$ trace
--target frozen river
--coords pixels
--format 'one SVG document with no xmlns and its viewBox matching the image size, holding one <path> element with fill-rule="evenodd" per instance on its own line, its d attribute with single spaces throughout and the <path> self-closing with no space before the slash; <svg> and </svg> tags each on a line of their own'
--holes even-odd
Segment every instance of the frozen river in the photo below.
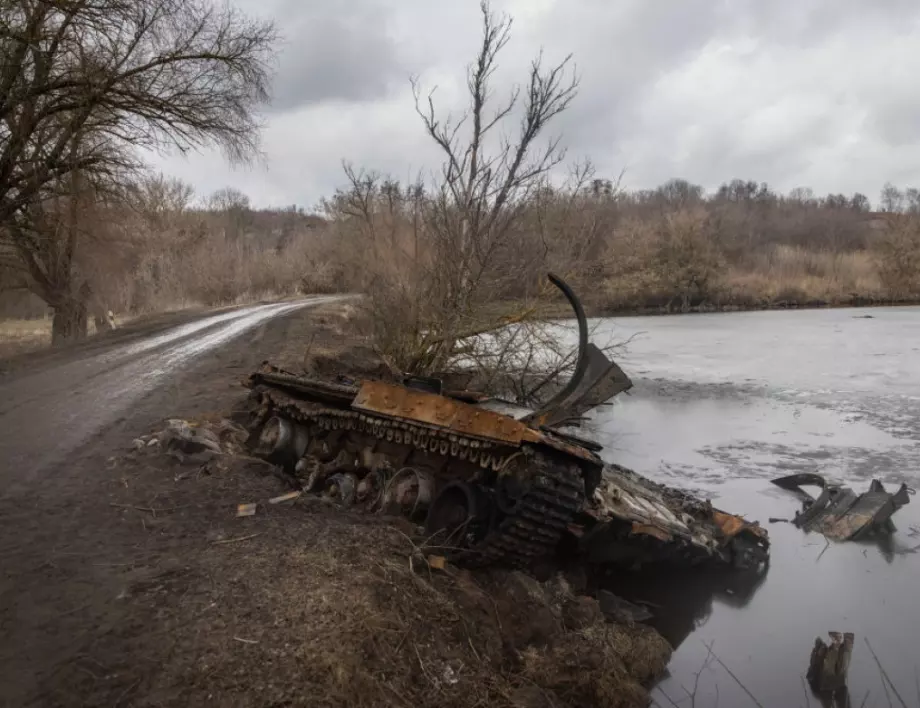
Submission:
<svg viewBox="0 0 920 708">
<path fill-rule="evenodd" d="M 658 480 L 704 493 L 719 507 L 761 522 L 771 532 L 771 567 L 759 588 L 699 587 L 692 577 L 637 590 L 661 603 L 657 624 L 676 646 L 668 677 L 653 693 L 657 705 L 708 706 L 807 706 L 818 701 L 805 693 L 803 678 L 814 639 L 832 630 L 857 633 L 849 684 L 853 706 L 889 706 L 920 706 L 920 656 L 915 639 L 920 633 L 920 499 L 914 499 L 893 518 L 899 531 L 888 545 L 826 544 L 821 535 L 803 533 L 788 524 L 767 522 L 770 517 L 791 518 L 800 505 L 796 497 L 769 484 L 769 479 L 803 470 L 851 483 L 857 492 L 865 491 L 871 478 L 879 478 L 893 491 L 896 484 L 920 485 L 920 308 L 870 308 L 628 318 L 602 321 L 593 339 L 632 340 L 617 358 L 636 386 L 595 417 L 607 458 Z M 900 694 L 884 686 L 866 638 Z M 708 644 L 723 664 L 709 657 Z"/>
</svg>

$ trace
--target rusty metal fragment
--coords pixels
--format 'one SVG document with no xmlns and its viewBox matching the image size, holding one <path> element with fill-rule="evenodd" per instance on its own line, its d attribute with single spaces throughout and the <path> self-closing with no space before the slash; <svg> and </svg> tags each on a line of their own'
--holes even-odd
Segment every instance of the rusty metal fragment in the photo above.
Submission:
<svg viewBox="0 0 920 708">
<path fill-rule="evenodd" d="M 494 440 L 518 445 L 523 439 L 527 426 L 513 418 L 439 395 L 411 389 L 379 381 L 364 381 L 351 405 L 352 408 L 393 418 L 404 417 L 418 422 L 449 429 L 461 434 L 488 440 Z"/>
<path fill-rule="evenodd" d="M 632 382 L 617 364 L 609 360 L 597 346 L 589 342 L 587 321 L 583 306 L 569 285 L 556 275 L 549 274 L 549 279 L 564 295 L 572 307 L 578 325 L 579 343 L 574 374 L 568 384 L 540 408 L 524 418 L 524 422 L 535 428 L 556 426 L 579 419 L 583 414 L 632 387 Z"/>
<path fill-rule="evenodd" d="M 912 491 L 903 483 L 895 493 L 888 492 L 879 480 L 873 480 L 867 492 L 858 495 L 849 487 L 839 484 L 830 483 L 822 476 L 810 472 L 773 479 L 773 484 L 796 494 L 803 500 L 803 507 L 791 522 L 803 530 L 821 533 L 831 540 L 839 541 L 858 540 L 878 534 L 889 534 L 895 530 L 891 517 L 898 509 L 909 503 Z M 813 497 L 802 489 L 803 486 L 818 486 L 822 491 L 817 497 Z"/>
<path fill-rule="evenodd" d="M 257 504 L 253 503 L 243 503 L 239 504 L 238 503 L 236 516 L 241 517 L 254 516 L 257 510 Z"/>
<path fill-rule="evenodd" d="M 287 501 L 291 501 L 296 499 L 301 496 L 302 492 L 300 491 L 293 491 L 288 493 L 277 496 L 269 499 L 269 503 L 274 505 L 282 503 Z"/>
<path fill-rule="evenodd" d="M 767 532 L 759 524 L 714 508 L 709 502 L 700 500 L 680 491 L 657 484 L 630 470 L 610 464 L 605 470 L 603 480 L 585 509 L 578 532 L 580 546 L 590 563 L 636 566 L 661 563 L 684 566 L 706 565 L 758 570 L 767 562 L 769 545 Z"/>
</svg>

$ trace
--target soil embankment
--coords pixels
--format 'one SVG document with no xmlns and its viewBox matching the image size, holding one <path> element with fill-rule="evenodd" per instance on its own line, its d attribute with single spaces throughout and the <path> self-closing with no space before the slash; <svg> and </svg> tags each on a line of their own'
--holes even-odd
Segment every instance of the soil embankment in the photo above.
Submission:
<svg viewBox="0 0 920 708">
<path fill-rule="evenodd" d="M 151 448 L 132 449 L 132 440 L 161 427 L 164 418 L 220 419 L 246 394 L 238 381 L 266 358 L 286 367 L 329 373 L 339 367 L 352 370 L 368 360 L 339 304 L 286 314 L 246 332 L 170 375 L 168 383 L 133 403 L 129 413 L 106 425 L 64 461 L 37 470 L 25 465 L 4 471 L 0 510 L 0 628 L 0 705 L 391 705 L 644 706 L 645 687 L 663 671 L 671 648 L 652 630 L 606 623 L 593 600 L 577 597 L 563 577 L 542 585 L 520 574 L 496 571 L 475 575 L 453 568 L 430 570 L 411 539 L 412 529 L 392 520 L 343 513 L 315 498 L 270 505 L 266 501 L 286 490 L 264 465 L 240 455 L 219 456 L 203 464 L 183 464 Z M 256 515 L 237 518 L 236 505 L 258 503 Z M 69 391 L 63 383 L 56 399 L 66 408 Z M 16 415 L 28 415 L 25 401 Z"/>
</svg>

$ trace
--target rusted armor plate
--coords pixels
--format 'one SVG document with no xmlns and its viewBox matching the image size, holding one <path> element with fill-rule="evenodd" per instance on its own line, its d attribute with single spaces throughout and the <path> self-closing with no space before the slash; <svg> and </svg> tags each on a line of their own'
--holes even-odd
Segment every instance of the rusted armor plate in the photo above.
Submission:
<svg viewBox="0 0 920 708">
<path fill-rule="evenodd" d="M 602 459 L 590 450 L 586 448 L 572 443 L 550 431 L 544 433 L 529 428 L 524 431 L 523 441 L 528 442 L 544 444 L 558 451 L 570 456 L 576 457 L 600 468 L 603 464 Z"/>
<path fill-rule="evenodd" d="M 713 509 L 712 512 L 712 520 L 726 538 L 730 539 L 744 532 L 750 533 L 760 538 L 767 538 L 767 531 L 757 523 L 750 522 L 738 516 Z"/>
<path fill-rule="evenodd" d="M 377 381 L 364 381 L 351 405 L 354 409 L 389 417 L 399 417 L 455 431 L 460 434 L 517 445 L 522 442 L 528 429 L 526 425 L 510 417 L 442 396 Z"/>
</svg>

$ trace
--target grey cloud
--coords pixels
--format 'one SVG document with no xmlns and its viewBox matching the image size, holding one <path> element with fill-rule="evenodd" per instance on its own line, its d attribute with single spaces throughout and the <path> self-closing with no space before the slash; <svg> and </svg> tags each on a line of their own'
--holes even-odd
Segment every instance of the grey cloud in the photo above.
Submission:
<svg viewBox="0 0 920 708">
<path fill-rule="evenodd" d="M 920 95 L 915 94 L 908 96 L 896 96 L 875 107 L 871 114 L 872 118 L 871 124 L 881 139 L 889 146 L 896 148 L 906 146 L 916 142 L 920 131 Z"/>
<path fill-rule="evenodd" d="M 654 3 L 571 3 L 551 14 L 546 21 L 551 28 L 569 27 L 559 41 L 570 42 L 578 35 L 576 54 L 583 77 L 581 96 L 560 122 L 572 153 L 591 156 L 608 177 L 626 168 L 628 186 L 644 186 L 680 174 L 712 188 L 734 176 L 766 180 L 776 184 L 794 184 L 804 174 L 814 175 L 814 155 L 828 160 L 827 146 L 839 145 L 840 158 L 849 148 L 847 130 L 835 112 L 859 111 L 862 99 L 870 103 L 877 92 L 868 76 L 845 76 L 848 47 L 870 38 L 902 37 L 915 29 L 918 6 L 901 0 L 890 0 L 870 7 L 854 0 L 816 0 L 810 3 L 745 1 L 694 3 L 662 0 Z M 746 80 L 755 83 L 764 79 L 785 89 L 791 97 L 796 93 L 838 95 L 837 104 L 828 99 L 823 116 L 807 115 L 789 106 L 789 129 L 781 141 L 752 142 L 735 124 L 745 117 L 734 111 L 736 100 L 730 93 L 718 94 L 720 101 L 707 104 L 667 100 L 671 86 L 658 83 L 696 61 L 705 51 L 724 46 L 737 50 L 724 60 L 750 62 L 750 74 L 733 78 L 743 92 Z M 889 101 L 879 102 L 875 128 L 890 140 L 915 141 L 908 131 L 919 124 L 903 103 L 906 94 L 917 98 L 918 92 L 907 83 L 898 88 L 900 105 L 884 110 Z M 707 83 L 721 79 L 721 67 L 713 65 L 711 74 L 695 76 L 695 88 L 705 94 Z M 833 190 L 842 173 L 828 165 L 820 189 Z M 762 104 L 750 107 L 751 116 L 770 108 L 771 96 L 765 90 Z M 775 61 L 772 75 L 766 76 L 757 62 Z M 808 63 L 825 62 L 826 80 Z M 649 124 L 649 111 L 657 109 L 667 114 Z M 861 135 L 866 144 L 873 140 L 872 129 Z M 783 60 L 802 54 L 803 64 Z M 863 182 L 863 190 L 878 191 Z"/>
<path fill-rule="evenodd" d="M 549 61 L 573 51 L 582 81 L 578 98 L 550 128 L 570 149 L 570 158 L 588 156 L 610 178 L 626 168 L 627 187 L 650 187 L 676 175 L 712 188 L 734 177 L 767 181 L 779 190 L 807 184 L 818 193 L 858 190 L 874 196 L 887 179 L 920 183 L 920 90 L 913 79 L 920 70 L 917 0 L 654 0 L 526 0 L 493 0 L 497 9 L 518 9 L 514 30 L 496 78 L 496 97 L 525 77 L 528 62 L 543 46 Z M 213 175 L 214 161 L 207 168 L 170 162 L 178 172 L 211 184 L 230 183 L 247 189 L 258 202 L 310 204 L 342 183 L 340 159 L 400 176 L 437 167 L 437 157 L 415 116 L 407 83 L 409 73 L 420 73 L 425 86 L 439 84 L 439 109 L 460 108 L 465 65 L 473 57 L 479 39 L 478 2 L 446 0 L 275 0 L 237 0 L 275 18 L 287 37 L 265 142 L 269 169 L 257 173 Z"/>
<path fill-rule="evenodd" d="M 580 92 L 570 110 L 560 118 L 557 128 L 563 131 L 572 156 L 589 156 L 611 177 L 625 167 L 623 149 L 635 134 L 644 131 L 639 111 L 642 97 L 655 90 L 658 79 L 691 59 L 718 34 L 724 13 L 719 4 L 707 0 L 605 3 L 592 1 L 578 4 L 559 4 L 545 20 L 542 36 L 546 42 L 556 32 L 557 41 L 573 48 L 581 79 Z"/>
<path fill-rule="evenodd" d="M 301 106 L 335 100 L 348 101 L 371 101 L 385 97 L 390 91 L 395 81 L 405 81 L 408 74 L 396 40 L 388 33 L 388 19 L 383 7 L 376 3 L 352 0 L 345 8 L 333 2 L 285 2 L 278 7 L 276 19 L 284 38 L 279 70 L 274 83 L 272 107 L 273 111 L 287 111 Z"/>
</svg>

